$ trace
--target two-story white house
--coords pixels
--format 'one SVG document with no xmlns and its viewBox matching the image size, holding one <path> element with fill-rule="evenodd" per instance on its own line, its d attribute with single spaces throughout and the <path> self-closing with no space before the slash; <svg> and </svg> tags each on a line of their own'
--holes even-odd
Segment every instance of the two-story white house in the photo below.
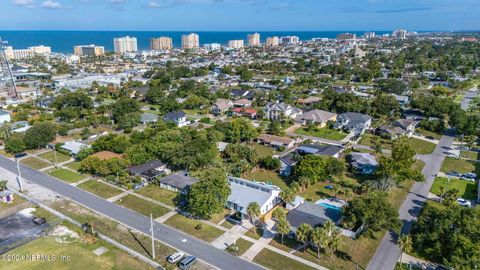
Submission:
<svg viewBox="0 0 480 270">
<path fill-rule="evenodd" d="M 268 102 L 264 108 L 265 116 L 265 118 L 272 120 L 280 120 L 285 118 L 294 119 L 301 115 L 303 112 L 301 109 L 297 108 L 285 103 L 274 103 Z"/>
<path fill-rule="evenodd" d="M 167 122 L 171 122 L 175 123 L 178 127 L 183 127 L 189 124 L 188 123 L 186 116 L 186 114 L 182 111 L 175 111 L 169 113 L 164 116 L 164 121 Z"/>
</svg>

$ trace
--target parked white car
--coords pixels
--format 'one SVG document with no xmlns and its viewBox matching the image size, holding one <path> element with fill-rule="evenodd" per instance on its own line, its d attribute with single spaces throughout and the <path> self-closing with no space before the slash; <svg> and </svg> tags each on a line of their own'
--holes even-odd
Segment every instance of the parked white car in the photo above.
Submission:
<svg viewBox="0 0 480 270">
<path fill-rule="evenodd" d="M 170 263 L 174 264 L 181 260 L 185 255 L 184 253 L 179 251 L 180 252 L 177 252 L 168 256 L 167 261 Z"/>
<path fill-rule="evenodd" d="M 462 198 L 458 198 L 457 201 L 458 204 L 462 206 L 469 207 L 471 207 L 472 206 L 470 201 L 466 200 Z"/>
</svg>

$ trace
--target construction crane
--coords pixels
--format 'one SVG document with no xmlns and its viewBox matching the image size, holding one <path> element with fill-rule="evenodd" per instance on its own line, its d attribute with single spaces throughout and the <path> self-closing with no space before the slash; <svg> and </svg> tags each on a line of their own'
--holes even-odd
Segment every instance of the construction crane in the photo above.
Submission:
<svg viewBox="0 0 480 270">
<path fill-rule="evenodd" d="M 11 69 L 9 61 L 5 52 L 7 48 L 8 43 L 7 41 L 3 41 L 1 37 L 0 38 L 0 93 L 0 97 L 11 98 L 17 98 L 16 84 Z"/>
</svg>

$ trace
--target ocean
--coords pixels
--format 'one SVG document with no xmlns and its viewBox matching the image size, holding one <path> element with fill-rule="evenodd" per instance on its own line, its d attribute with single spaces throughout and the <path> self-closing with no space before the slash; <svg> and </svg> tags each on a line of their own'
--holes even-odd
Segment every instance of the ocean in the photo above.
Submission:
<svg viewBox="0 0 480 270">
<path fill-rule="evenodd" d="M 0 31 L 0 37 L 16 49 L 25 49 L 30 46 L 44 45 L 51 47 L 53 52 L 69 53 L 73 53 L 73 47 L 76 45 L 84 45 L 93 44 L 105 47 L 106 51 L 113 51 L 113 38 L 120 37 L 128 35 L 137 38 L 138 46 L 138 50 L 148 50 L 150 45 L 149 39 L 162 36 L 167 36 L 172 38 L 174 47 L 181 47 L 181 35 L 190 33 L 189 32 L 169 31 L 158 32 L 152 31 Z M 310 40 L 313 38 L 335 38 L 337 34 L 348 32 L 361 36 L 364 32 L 362 31 L 322 31 L 298 32 L 293 31 L 289 32 L 259 32 L 263 43 L 268 36 L 285 36 L 292 35 L 299 36 L 301 40 Z M 194 32 L 200 35 L 200 44 L 213 43 L 219 43 L 223 45 L 227 44 L 229 40 L 242 39 L 247 40 L 247 35 L 254 32 L 215 32 Z M 377 35 L 380 35 L 391 32 L 380 31 L 376 31 Z"/>
</svg>

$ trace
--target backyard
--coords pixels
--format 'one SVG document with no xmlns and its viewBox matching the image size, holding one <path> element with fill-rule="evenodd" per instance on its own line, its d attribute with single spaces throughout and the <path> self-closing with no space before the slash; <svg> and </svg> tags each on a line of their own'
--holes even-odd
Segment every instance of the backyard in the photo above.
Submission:
<svg viewBox="0 0 480 270">
<path fill-rule="evenodd" d="M 95 180 L 90 180 L 88 181 L 83 183 L 79 185 L 78 186 L 78 187 L 97 195 L 103 198 L 110 198 L 117 195 L 122 193 L 123 191 L 119 189 Z"/>
<path fill-rule="evenodd" d="M 175 215 L 170 218 L 163 223 L 183 232 L 187 234 L 201 239 L 207 242 L 211 242 L 216 239 L 224 233 L 224 231 L 204 223 L 200 221 L 185 217 L 176 213 Z"/>
<path fill-rule="evenodd" d="M 287 188 L 288 187 L 285 181 L 281 178 L 277 172 L 269 170 L 261 169 L 254 169 L 253 171 L 245 175 L 244 178 L 250 180 L 254 180 L 267 183 L 275 185 L 282 189 L 282 190 Z"/>
<path fill-rule="evenodd" d="M 345 138 L 348 134 L 342 131 L 332 129 L 328 128 L 302 128 L 302 127 L 295 130 L 295 134 L 305 135 L 315 137 L 327 139 L 331 140 L 335 140 L 339 141 Z"/>
<path fill-rule="evenodd" d="M 447 178 L 441 177 L 437 177 L 432 185 L 431 192 L 437 195 L 437 196 L 441 196 L 443 191 L 442 189 L 446 189 L 450 190 L 455 189 L 459 191 L 459 196 L 465 199 L 473 200 L 477 200 L 477 186 L 474 181 L 470 181 L 452 178 L 449 183 Z"/>
<path fill-rule="evenodd" d="M 263 158 L 274 155 L 279 155 L 277 154 L 281 153 L 274 148 L 259 144 L 260 143 L 250 143 L 252 144 L 248 144 L 248 146 L 256 150 L 260 158 Z"/>
</svg>

